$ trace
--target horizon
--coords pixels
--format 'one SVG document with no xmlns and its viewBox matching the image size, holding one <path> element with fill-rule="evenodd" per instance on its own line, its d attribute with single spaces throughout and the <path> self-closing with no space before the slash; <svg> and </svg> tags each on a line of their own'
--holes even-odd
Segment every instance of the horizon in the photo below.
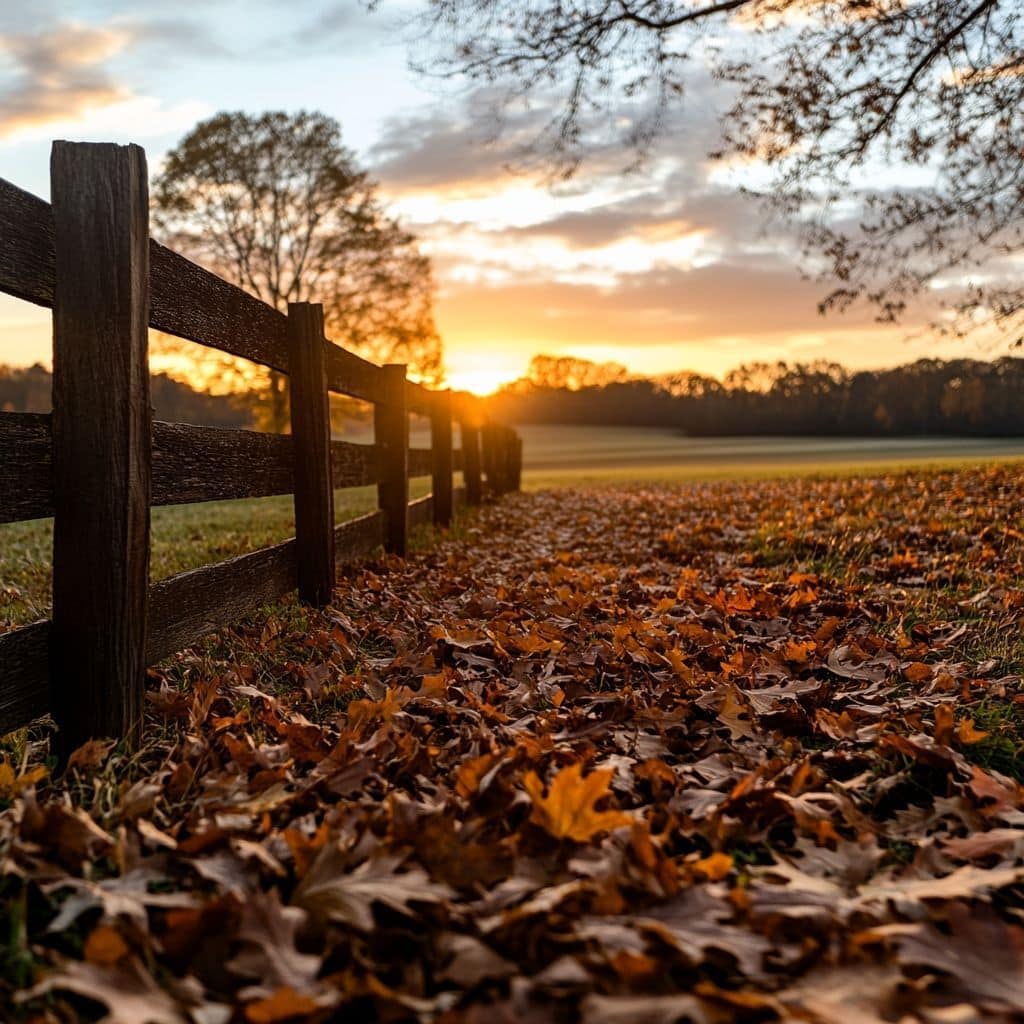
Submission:
<svg viewBox="0 0 1024 1024">
<path fill-rule="evenodd" d="M 235 18 L 236 0 L 220 0 L 182 15 L 169 0 L 154 0 L 140 16 L 127 0 L 49 0 L 30 12 L 6 10 L 0 23 L 0 176 L 37 195 L 47 196 L 48 149 L 52 138 L 140 143 L 146 149 L 151 173 L 194 123 L 220 110 L 321 109 L 341 122 L 344 139 L 378 183 L 389 206 L 420 238 L 435 267 L 437 323 L 445 346 L 446 380 L 454 387 L 485 395 L 525 375 L 531 357 L 541 354 L 623 363 L 633 374 L 650 377 L 683 370 L 719 378 L 741 363 L 833 359 L 854 370 L 891 368 L 924 357 L 993 358 L 1004 353 L 927 334 L 928 309 L 917 309 L 900 326 L 878 324 L 867 309 L 822 318 L 815 307 L 827 288 L 801 277 L 797 237 L 788 227 L 768 230 L 762 209 L 737 187 L 756 179 L 756 170 L 709 160 L 724 97 L 696 61 L 685 104 L 644 167 L 626 175 L 622 160 L 596 151 L 572 180 L 553 186 L 539 171 L 522 169 L 522 144 L 545 113 L 536 107 L 513 115 L 499 140 L 490 139 L 490 96 L 419 77 L 407 67 L 413 35 L 397 23 L 421 7 L 414 1 L 390 3 L 374 14 L 355 2 L 310 4 L 300 20 L 266 2 L 248 5 L 246 19 Z M 48 312 L 11 298 L 0 299 L 0 362 L 21 366 L 49 359 L 50 327 Z M 153 354 L 154 371 L 173 366 L 163 354 Z"/>
</svg>

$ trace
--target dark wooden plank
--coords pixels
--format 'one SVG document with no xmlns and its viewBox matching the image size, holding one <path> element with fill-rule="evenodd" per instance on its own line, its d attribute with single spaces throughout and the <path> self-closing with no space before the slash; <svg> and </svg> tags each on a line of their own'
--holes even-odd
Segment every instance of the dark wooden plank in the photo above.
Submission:
<svg viewBox="0 0 1024 1024">
<path fill-rule="evenodd" d="M 158 421 L 153 424 L 153 505 L 163 505 L 258 497 L 293 493 L 293 440 L 288 436 L 250 431 L 207 427 Z"/>
<path fill-rule="evenodd" d="M 432 476 L 434 463 L 432 449 L 426 448 L 408 448 L 408 474 L 410 478 Z"/>
<path fill-rule="evenodd" d="M 453 489 L 453 505 L 456 510 L 460 509 L 466 506 L 467 500 L 466 490 L 465 486 L 458 486 Z"/>
<path fill-rule="evenodd" d="M 339 441 L 332 441 L 331 446 L 332 472 L 335 489 L 367 485 L 377 483 L 380 477 L 380 454 L 376 446 Z"/>
<path fill-rule="evenodd" d="M 299 598 L 306 603 L 320 608 L 331 601 L 334 582 L 334 513 L 330 424 L 326 375 L 326 350 L 323 335 L 323 305 L 311 303 L 289 303 L 290 412 L 294 451 L 296 551 Z"/>
<path fill-rule="evenodd" d="M 149 663 L 159 662 L 219 628 L 246 616 L 265 604 L 275 601 L 296 587 L 295 540 L 291 539 L 276 545 L 193 570 L 156 582 L 149 588 L 150 628 L 146 652 Z"/>
<path fill-rule="evenodd" d="M 49 670 L 50 622 L 37 623 L 0 634 L 0 736 L 26 725 L 50 712 Z"/>
<path fill-rule="evenodd" d="M 461 434 L 462 468 L 464 477 L 467 503 L 471 505 L 479 505 L 482 500 L 482 473 L 480 431 L 476 424 L 467 419 L 461 422 L 460 427 Z"/>
<path fill-rule="evenodd" d="M 464 468 L 464 462 L 462 448 L 455 448 L 452 453 L 452 467 L 454 472 L 461 472 Z"/>
<path fill-rule="evenodd" d="M 375 436 L 380 458 L 380 479 L 378 483 L 378 500 L 385 517 L 385 550 L 403 557 L 407 554 L 409 454 L 408 443 L 408 416 L 406 404 L 405 378 L 406 368 L 401 364 L 388 364 L 383 367 L 387 400 L 374 407 Z"/>
<path fill-rule="evenodd" d="M 133 743 L 140 733 L 143 709 L 151 483 L 151 414 L 148 365 L 148 180 L 145 156 L 141 147 L 55 142 L 51 157 L 55 250 L 53 413 L 54 548 L 51 686 L 59 752 L 64 756 L 91 737 L 112 736 Z"/>
<path fill-rule="evenodd" d="M 150 327 L 262 364 L 281 372 L 288 372 L 287 317 L 267 304 L 181 255 L 153 241 L 150 247 L 151 272 Z"/>
<path fill-rule="evenodd" d="M 51 420 L 50 414 L 14 413 L 0 413 L 0 523 L 46 517 L 52 514 Z"/>
<path fill-rule="evenodd" d="M 522 485 L 523 441 L 521 436 L 513 430 L 510 437 L 512 465 L 510 482 L 512 491 L 521 491 Z"/>
<path fill-rule="evenodd" d="M 452 405 L 450 392 L 437 392 L 434 396 L 434 407 L 431 413 L 432 490 L 434 498 L 433 509 L 435 526 L 448 527 L 451 523 L 453 507 L 452 494 L 453 483 L 452 422 Z"/>
<path fill-rule="evenodd" d="M 155 506 L 260 497 L 293 493 L 293 442 L 291 436 L 157 421 L 153 423 L 153 463 L 152 502 Z M 0 413 L 0 523 L 53 516 L 51 414 Z M 379 476 L 379 456 L 375 446 L 336 441 L 330 443 L 334 489 L 376 484 Z"/>
<path fill-rule="evenodd" d="M 327 374 L 328 386 L 330 390 L 371 402 L 378 403 L 384 401 L 386 391 L 384 378 L 381 373 L 381 368 L 332 342 L 327 341 Z"/>
<path fill-rule="evenodd" d="M 53 223 L 51 209 L 47 203 L 0 178 L 0 291 L 42 306 L 52 307 L 54 274 Z"/>
<path fill-rule="evenodd" d="M 434 518 L 434 495 L 427 495 L 408 503 L 408 520 L 410 529 L 432 525 Z"/>
<path fill-rule="evenodd" d="M 335 551 L 336 565 L 341 565 L 369 554 L 382 545 L 384 536 L 384 515 L 379 509 L 355 519 L 350 520 L 335 527 Z"/>
<path fill-rule="evenodd" d="M 150 327 L 265 365 L 281 372 L 288 372 L 287 318 L 269 305 L 152 239 L 150 243 Z M 0 291 L 40 305 L 52 307 L 54 284 L 54 224 L 50 205 L 0 178 Z M 378 366 L 332 343 L 328 351 L 328 375 L 331 389 L 368 401 L 380 401 L 383 395 Z"/>
<path fill-rule="evenodd" d="M 406 399 L 408 411 L 429 417 L 432 413 L 434 406 L 434 399 L 437 392 L 432 391 L 417 382 L 406 380 Z"/>
</svg>

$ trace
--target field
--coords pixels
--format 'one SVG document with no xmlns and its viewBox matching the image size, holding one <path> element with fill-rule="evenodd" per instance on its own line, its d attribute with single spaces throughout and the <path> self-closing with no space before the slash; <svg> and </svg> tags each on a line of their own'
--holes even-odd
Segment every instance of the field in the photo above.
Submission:
<svg viewBox="0 0 1024 1024">
<path fill-rule="evenodd" d="M 627 427 L 528 425 L 516 428 L 524 439 L 524 489 L 537 489 L 564 484 L 580 485 L 644 480 L 675 481 L 786 476 L 820 472 L 832 474 L 928 466 L 953 466 L 1024 458 L 1024 439 L 946 438 L 919 437 L 899 438 L 734 437 L 720 438 L 688 438 L 664 429 Z"/>
<path fill-rule="evenodd" d="M 516 494 L 464 516 L 459 527 L 403 560 L 372 559 L 341 574 L 332 606 L 318 613 L 287 600 L 154 668 L 149 678 L 145 740 L 136 753 L 102 741 L 83 746 L 64 777 L 50 777 L 43 729 L 32 730 L 0 765 L 0 974 L 0 1002 L 27 1022 L 138 1021 L 361 1022 L 607 1024 L 674 1022 L 1012 1021 L 1024 1014 L 1024 574 L 1023 465 L 935 471 L 576 488 Z"/>
<path fill-rule="evenodd" d="M 290 495 L 266 498 L 153 508 L 151 578 L 155 580 L 279 542 L 294 534 L 293 502 Z M 0 629 L 46 617 L 50 607 L 52 520 L 35 521 L 0 525 Z M 375 509 L 377 500 L 376 487 L 343 489 L 335 492 L 335 518 L 339 523 Z M 414 478 L 410 483 L 410 495 L 414 499 L 430 492 L 430 478 Z"/>
<path fill-rule="evenodd" d="M 707 438 L 693 440 L 661 429 L 527 425 L 518 428 L 524 440 L 524 490 L 537 490 L 568 485 L 591 486 L 646 481 L 663 482 L 869 472 L 916 466 L 949 466 L 1024 458 L 1024 439 Z M 158 579 L 281 541 L 294 533 L 290 496 L 153 509 L 152 579 Z M 50 521 L 0 525 L 0 628 L 26 623 L 47 615 L 50 604 Z M 375 488 L 359 488 L 336 492 L 336 517 L 339 522 L 375 508 Z M 429 432 L 415 423 L 410 443 L 422 447 L 429 446 Z M 413 499 L 429 492 L 429 480 L 412 480 L 410 491 Z M 364 430 L 348 439 L 368 443 L 373 437 Z"/>
</svg>

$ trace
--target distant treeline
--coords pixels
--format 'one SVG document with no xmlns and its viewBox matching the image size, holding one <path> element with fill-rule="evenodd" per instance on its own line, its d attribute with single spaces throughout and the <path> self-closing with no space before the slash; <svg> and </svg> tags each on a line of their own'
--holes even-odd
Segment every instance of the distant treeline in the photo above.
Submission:
<svg viewBox="0 0 1024 1024">
<path fill-rule="evenodd" d="M 151 398 L 156 418 L 165 421 L 190 423 L 217 427 L 250 427 L 253 421 L 252 405 L 242 395 L 219 396 L 197 391 L 186 384 L 161 374 L 151 377 Z M 51 373 L 40 364 L 25 368 L 17 368 L 0 365 L 0 411 L 46 412 L 51 409 Z"/>
<path fill-rule="evenodd" d="M 617 364 L 598 365 L 579 360 L 540 357 L 531 364 L 530 376 L 505 387 L 488 401 L 494 418 L 515 423 L 630 425 L 673 428 L 695 436 L 728 435 L 946 435 L 1013 436 L 1024 434 L 1024 359 L 1006 357 L 990 362 L 968 359 L 948 361 L 926 359 L 888 370 L 852 372 L 835 363 L 752 363 L 731 372 L 722 380 L 688 372 L 653 378 L 632 378 Z"/>
</svg>

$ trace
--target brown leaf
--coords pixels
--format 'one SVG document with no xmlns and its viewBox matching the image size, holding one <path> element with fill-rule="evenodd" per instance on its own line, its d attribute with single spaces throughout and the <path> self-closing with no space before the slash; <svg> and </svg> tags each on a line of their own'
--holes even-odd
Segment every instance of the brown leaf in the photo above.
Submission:
<svg viewBox="0 0 1024 1024">
<path fill-rule="evenodd" d="M 543 792 L 543 784 L 535 773 L 529 771 L 523 782 L 533 802 L 533 812 L 531 820 L 556 838 L 587 842 L 599 833 L 632 824 L 633 817 L 621 811 L 597 811 L 595 804 L 610 794 L 610 784 L 614 772 L 609 769 L 595 771 L 584 777 L 582 764 L 577 762 L 561 770 L 551 783 L 546 797 Z"/>
</svg>

